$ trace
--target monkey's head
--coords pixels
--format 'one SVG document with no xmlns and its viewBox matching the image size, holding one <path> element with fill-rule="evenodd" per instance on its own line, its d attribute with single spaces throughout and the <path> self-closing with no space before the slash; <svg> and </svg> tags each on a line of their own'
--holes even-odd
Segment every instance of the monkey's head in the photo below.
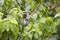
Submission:
<svg viewBox="0 0 60 40">
<path fill-rule="evenodd" d="M 28 13 L 29 12 L 23 11 L 23 18 L 26 18 Z"/>
</svg>

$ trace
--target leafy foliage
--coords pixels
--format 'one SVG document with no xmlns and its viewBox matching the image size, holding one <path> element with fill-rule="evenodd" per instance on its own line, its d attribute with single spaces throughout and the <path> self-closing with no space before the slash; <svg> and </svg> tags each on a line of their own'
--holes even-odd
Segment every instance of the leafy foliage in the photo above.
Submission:
<svg viewBox="0 0 60 40">
<path fill-rule="evenodd" d="M 59 4 L 60 1 L 58 0 L 0 0 L 0 40 L 50 40 L 51 36 L 52 37 L 54 33 L 58 33 L 59 36 L 60 34 L 59 35 L 60 31 L 59 33 L 60 30 L 58 29 L 57 30 L 57 27 L 60 23 L 59 19 L 60 21 L 60 5 L 59 7 L 60 3 Z M 26 14 L 28 11 L 29 17 L 27 17 L 28 21 L 27 20 L 27 24 L 25 27 L 22 22 L 24 22 L 23 19 L 24 21 L 23 15 L 24 17 L 23 13 L 24 15 L 24 10 Z M 59 28 L 60 28 L 59 26 L 58 28 Z"/>
</svg>

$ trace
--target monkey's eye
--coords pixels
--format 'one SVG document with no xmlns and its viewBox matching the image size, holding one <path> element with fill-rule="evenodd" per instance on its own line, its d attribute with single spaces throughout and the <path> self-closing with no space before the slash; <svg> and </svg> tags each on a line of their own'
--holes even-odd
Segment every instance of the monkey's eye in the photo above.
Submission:
<svg viewBox="0 0 60 40">
<path fill-rule="evenodd" d="M 27 16 L 27 14 L 23 14 L 23 18 L 26 18 Z"/>
</svg>

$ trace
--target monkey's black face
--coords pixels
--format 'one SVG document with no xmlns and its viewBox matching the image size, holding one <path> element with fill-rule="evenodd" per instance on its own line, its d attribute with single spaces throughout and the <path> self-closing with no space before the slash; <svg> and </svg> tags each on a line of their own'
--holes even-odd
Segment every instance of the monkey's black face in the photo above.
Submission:
<svg viewBox="0 0 60 40">
<path fill-rule="evenodd" d="M 26 18 L 27 16 L 27 14 L 23 14 L 23 18 Z"/>
</svg>

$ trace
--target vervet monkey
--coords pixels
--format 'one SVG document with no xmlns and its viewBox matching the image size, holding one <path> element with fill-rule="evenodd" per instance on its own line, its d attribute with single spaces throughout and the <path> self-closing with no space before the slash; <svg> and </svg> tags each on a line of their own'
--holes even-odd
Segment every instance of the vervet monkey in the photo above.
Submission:
<svg viewBox="0 0 60 40">
<path fill-rule="evenodd" d="M 25 11 L 23 11 L 23 18 L 22 22 L 23 26 L 26 26 L 29 19 L 29 13 Z"/>
</svg>

